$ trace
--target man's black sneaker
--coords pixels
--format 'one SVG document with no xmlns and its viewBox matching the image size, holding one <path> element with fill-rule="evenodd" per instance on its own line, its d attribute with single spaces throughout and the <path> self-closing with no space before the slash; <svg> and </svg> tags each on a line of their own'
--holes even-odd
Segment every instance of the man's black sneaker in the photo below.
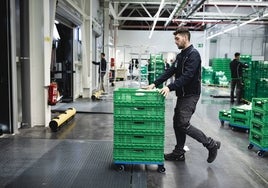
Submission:
<svg viewBox="0 0 268 188">
<path fill-rule="evenodd" d="M 208 157 L 207 160 L 208 163 L 212 163 L 216 158 L 217 154 L 217 150 L 220 149 L 221 143 L 222 142 L 216 141 L 214 146 L 212 148 L 208 149 L 209 151 Z"/>
<path fill-rule="evenodd" d="M 165 160 L 170 161 L 185 161 L 185 158 L 184 154 L 176 154 L 172 152 L 173 153 L 165 154 L 164 155 Z"/>
</svg>

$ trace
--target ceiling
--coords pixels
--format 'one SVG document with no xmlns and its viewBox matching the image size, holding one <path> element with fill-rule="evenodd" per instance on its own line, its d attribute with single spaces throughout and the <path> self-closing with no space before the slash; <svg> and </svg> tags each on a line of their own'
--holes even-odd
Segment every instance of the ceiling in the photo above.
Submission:
<svg viewBox="0 0 268 188">
<path fill-rule="evenodd" d="M 113 18 L 115 26 L 122 30 L 173 30 L 179 26 L 188 27 L 190 30 L 203 31 L 219 24 L 239 24 L 244 23 L 262 25 L 268 24 L 268 0 L 191 0 L 145 0 L 141 1 L 137 0 L 111 0 L 109 3 L 110 16 Z"/>
</svg>

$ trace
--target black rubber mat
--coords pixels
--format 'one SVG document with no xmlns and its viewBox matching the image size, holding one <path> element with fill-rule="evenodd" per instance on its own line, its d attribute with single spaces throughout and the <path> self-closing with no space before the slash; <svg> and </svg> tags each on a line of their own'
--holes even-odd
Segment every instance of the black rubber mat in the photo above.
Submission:
<svg viewBox="0 0 268 188">
<path fill-rule="evenodd" d="M 69 108 L 75 108 L 78 114 L 79 113 L 83 113 L 102 114 L 113 114 L 113 102 L 112 100 L 94 101 L 96 102 L 91 101 L 88 99 L 77 99 L 76 101 L 69 103 L 59 103 L 56 105 L 51 107 L 51 112 L 55 113 L 56 112 L 63 112 L 67 110 Z"/>
<path fill-rule="evenodd" d="M 113 146 L 111 141 L 76 141 L 64 140 L 47 152 L 40 158 L 5 187 L 51 187 L 70 187 L 115 188 L 125 188 L 130 187 L 135 188 L 142 187 L 146 187 L 146 174 L 141 172 L 134 173 L 131 166 L 126 168 L 126 170 L 122 172 L 118 172 L 113 168 L 112 155 Z"/>
</svg>

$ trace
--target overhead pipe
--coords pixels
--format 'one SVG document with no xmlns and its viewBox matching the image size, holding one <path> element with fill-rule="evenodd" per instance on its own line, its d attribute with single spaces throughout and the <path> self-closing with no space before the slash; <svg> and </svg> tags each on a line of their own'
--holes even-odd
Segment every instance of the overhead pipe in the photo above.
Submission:
<svg viewBox="0 0 268 188">
<path fill-rule="evenodd" d="M 174 16 L 176 14 L 186 7 L 186 6 L 189 2 L 189 0 L 183 0 L 181 4 L 180 3 L 180 7 L 178 2 L 175 7 L 173 12 L 172 13 L 169 17 L 164 26 L 167 27 L 167 26 L 170 22 Z"/>
<path fill-rule="evenodd" d="M 187 18 L 190 16 L 198 9 L 203 5 L 206 0 L 201 0 L 191 11 L 191 12 L 186 15 L 186 19 Z"/>
</svg>

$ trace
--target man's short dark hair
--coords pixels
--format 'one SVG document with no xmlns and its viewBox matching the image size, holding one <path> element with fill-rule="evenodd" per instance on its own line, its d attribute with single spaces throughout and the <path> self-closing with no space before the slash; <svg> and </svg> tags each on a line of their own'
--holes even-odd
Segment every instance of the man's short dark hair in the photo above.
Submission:
<svg viewBox="0 0 268 188">
<path fill-rule="evenodd" d="M 102 56 L 105 56 L 105 53 L 101 53 Z"/>
<path fill-rule="evenodd" d="M 240 56 L 240 54 L 241 53 L 237 52 L 233 55 L 236 57 Z"/>
<path fill-rule="evenodd" d="M 188 38 L 190 42 L 190 37 L 191 37 L 190 33 L 188 29 L 183 27 L 181 27 L 177 29 L 173 34 L 175 37 L 177 34 L 186 35 Z"/>
</svg>

